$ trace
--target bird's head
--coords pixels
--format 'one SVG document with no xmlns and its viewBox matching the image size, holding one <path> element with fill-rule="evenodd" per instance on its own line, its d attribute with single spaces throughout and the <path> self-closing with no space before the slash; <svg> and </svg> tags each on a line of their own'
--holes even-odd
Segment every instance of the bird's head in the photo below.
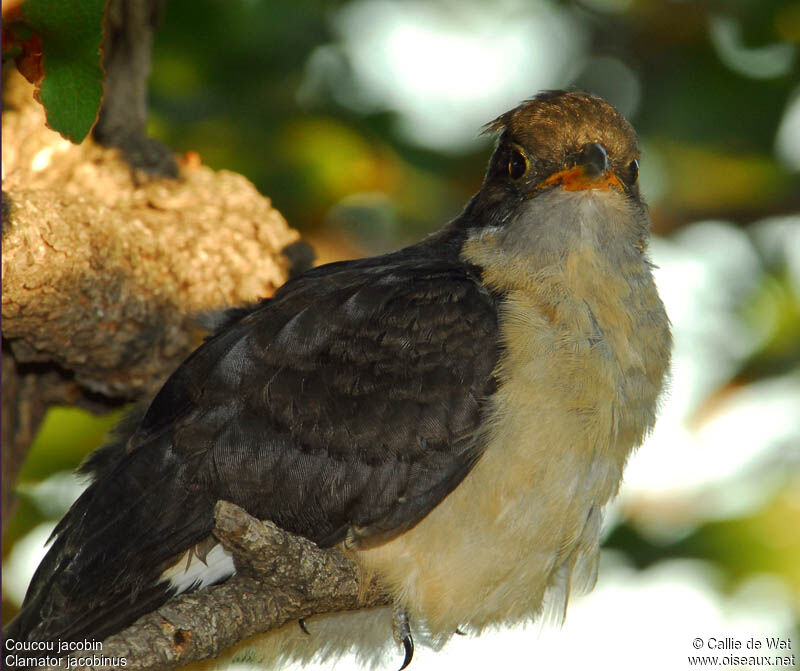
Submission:
<svg viewBox="0 0 800 671">
<path fill-rule="evenodd" d="M 616 109 L 601 98 L 580 92 L 547 91 L 503 114 L 487 125 L 486 132 L 499 133 L 498 144 L 490 162 L 482 188 L 465 212 L 467 228 L 471 228 L 472 245 L 482 241 L 493 247 L 500 245 L 506 254 L 522 254 L 537 256 L 541 264 L 557 261 L 580 244 L 611 250 L 644 252 L 650 223 L 637 184 L 639 151 L 635 131 Z"/>
<path fill-rule="evenodd" d="M 602 99 L 588 94 L 551 91 L 542 94 L 505 113 L 487 125 L 486 132 L 500 132 L 500 138 L 488 170 L 484 188 L 497 189 L 525 198 L 535 197 L 544 190 L 560 187 L 567 191 L 615 188 L 625 194 L 638 197 L 637 181 L 639 152 L 635 130 L 612 106 Z"/>
</svg>

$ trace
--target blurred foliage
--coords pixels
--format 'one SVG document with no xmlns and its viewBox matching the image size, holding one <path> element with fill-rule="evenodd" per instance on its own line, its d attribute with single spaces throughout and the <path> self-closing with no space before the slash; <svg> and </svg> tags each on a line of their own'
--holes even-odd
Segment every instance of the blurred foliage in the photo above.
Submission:
<svg viewBox="0 0 800 671">
<path fill-rule="evenodd" d="M 763 345 L 743 364 L 736 381 L 745 384 L 768 375 L 780 374 L 797 367 L 800 360 L 800 297 L 797 286 L 793 283 L 784 268 L 777 268 L 774 273 L 768 273 L 741 306 L 741 314 L 743 323 L 761 335 Z"/>
<path fill-rule="evenodd" d="M 156 38 L 151 86 L 151 133 L 180 152 L 197 151 L 207 165 L 243 173 L 271 198 L 290 223 L 319 245 L 324 258 L 382 251 L 415 239 L 456 215 L 481 182 L 492 139 L 476 137 L 475 141 L 431 149 L 414 140 L 398 106 L 379 100 L 365 101 L 363 82 L 346 40 L 355 39 L 342 28 L 341 13 L 373 4 L 379 8 L 394 4 L 389 0 L 262 2 L 255 0 L 170 0 Z M 787 215 L 800 211 L 800 137 L 792 147 L 778 147 L 779 131 L 800 95 L 800 7 L 795 0 L 583 0 L 506 0 L 495 7 L 498 21 L 536 20 L 542 11 L 554 12 L 580 39 L 581 53 L 561 68 L 550 86 L 591 90 L 617 104 L 635 125 L 643 143 L 642 185 L 651 205 L 656 232 L 667 234 L 698 219 L 716 219 L 743 228 L 769 215 Z M 734 580 L 763 570 L 781 575 L 800 603 L 798 477 L 788 477 L 761 509 L 741 518 L 708 521 L 678 538 L 658 544 L 623 522 L 608 540 L 643 567 L 670 557 L 696 557 L 715 563 Z M 739 328 L 759 334 L 759 345 L 737 364 L 735 374 L 709 399 L 761 379 L 800 369 L 800 286 L 786 261 L 767 260 L 754 288 L 734 306 Z M 60 410 L 50 415 L 22 477 L 29 484 L 77 464 L 112 419 L 86 420 Z M 12 540 L 43 519 L 41 510 L 25 496 L 9 536 Z M 439 0 L 427 4 L 462 17 L 476 2 Z M 519 101 L 498 101 L 497 114 Z M 486 83 L 475 78 L 470 84 L 480 90 Z M 432 106 L 430 114 L 448 114 Z M 407 1 L 409 11 L 421 4 Z"/>
<path fill-rule="evenodd" d="M 398 132 L 397 110 L 359 111 L 346 97 L 361 83 L 336 30 L 335 13 L 350 3 L 280 3 L 171 0 L 156 42 L 152 86 L 153 132 L 177 150 L 197 150 L 208 164 L 242 172 L 273 200 L 295 228 L 317 232 L 336 205 L 352 193 L 378 191 L 392 203 L 391 221 L 376 209 L 374 225 L 380 231 L 389 225 L 397 240 L 415 237 L 456 215 L 467 198 L 479 187 L 488 146 L 480 141 L 445 153 L 422 149 Z M 798 207 L 798 177 L 775 159 L 775 132 L 798 80 L 797 49 L 783 57 L 787 64 L 770 77 L 746 76 L 740 70 L 758 58 L 760 48 L 782 41 L 800 43 L 800 13 L 790 0 L 748 0 L 678 3 L 664 0 L 556 2 L 576 28 L 589 33 L 589 49 L 580 63 L 575 64 L 576 75 L 556 85 L 581 87 L 607 97 L 629 114 L 645 143 L 643 174 L 648 168 L 648 152 L 659 154 L 669 177 L 658 198 L 654 219 L 663 228 L 719 213 L 748 220 L 765 210 Z M 711 26 L 728 26 L 740 43 L 739 61 L 725 62 Z M 321 50 L 338 46 L 334 80 L 316 81 L 313 67 Z M 543 3 L 533 2 L 515 4 L 514 11 L 536 18 Z"/>
<path fill-rule="evenodd" d="M 13 547 L 13 543 L 35 526 L 62 514 L 63 510 L 54 509 L 38 497 L 32 495 L 32 488 L 55 473 L 74 470 L 90 452 L 102 445 L 108 432 L 121 417 L 121 412 L 117 411 L 101 417 L 96 417 L 81 409 L 70 407 L 54 407 L 48 413 L 29 451 L 26 462 L 20 474 L 17 489 L 19 496 L 18 507 L 4 536 L 3 557 Z"/>
<path fill-rule="evenodd" d="M 615 528 L 605 543 L 605 547 L 621 550 L 640 570 L 667 559 L 686 558 L 706 560 L 722 570 L 727 578 L 729 587 L 734 588 L 746 577 L 763 572 L 779 575 L 800 601 L 800 535 L 796 532 L 800 511 L 800 476 L 795 475 L 786 482 L 777 495 L 765 506 L 752 515 L 703 524 L 684 537 L 668 542 L 658 542 L 641 534 L 629 524 L 622 524 Z"/>
<path fill-rule="evenodd" d="M 36 96 L 45 109 L 48 126 L 73 142 L 80 143 L 88 134 L 97 118 L 103 93 L 103 72 L 101 61 L 102 26 L 106 1 L 100 0 L 70 4 L 55 0 L 26 0 L 22 6 L 3 14 L 3 61 L 14 57 L 21 72 L 37 87 Z"/>
</svg>

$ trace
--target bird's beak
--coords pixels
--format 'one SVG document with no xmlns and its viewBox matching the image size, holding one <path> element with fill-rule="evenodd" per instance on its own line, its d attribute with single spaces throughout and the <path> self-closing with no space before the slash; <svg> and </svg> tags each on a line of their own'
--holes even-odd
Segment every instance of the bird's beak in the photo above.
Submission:
<svg viewBox="0 0 800 671">
<path fill-rule="evenodd" d="M 570 191 L 595 189 L 606 190 L 613 186 L 623 191 L 622 183 L 610 169 L 606 150 L 601 143 L 589 143 L 583 147 L 579 155 L 575 166 L 556 172 L 541 183 L 540 188 L 551 186 L 560 186 L 565 190 Z"/>
</svg>

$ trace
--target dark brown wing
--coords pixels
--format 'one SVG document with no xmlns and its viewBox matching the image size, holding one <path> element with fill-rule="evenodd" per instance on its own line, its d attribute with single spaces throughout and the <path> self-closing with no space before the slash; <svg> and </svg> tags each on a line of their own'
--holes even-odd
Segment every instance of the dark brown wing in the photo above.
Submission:
<svg viewBox="0 0 800 671">
<path fill-rule="evenodd" d="M 193 413 L 174 424 L 174 448 L 187 463 L 194 460 L 198 469 L 209 476 L 219 498 L 231 500 L 261 519 L 269 519 L 290 531 L 307 536 L 323 546 L 339 542 L 353 528 L 363 537 L 390 538 L 416 523 L 459 483 L 474 462 L 477 447 L 472 439 L 479 423 L 483 400 L 494 391 L 492 372 L 497 359 L 495 301 L 462 266 L 420 265 L 385 269 L 337 289 L 335 278 L 322 300 L 304 297 L 301 286 L 295 294 L 283 296 L 240 321 L 235 328 L 243 334 L 203 385 L 194 384 Z M 213 434 L 214 438 L 201 456 L 196 453 L 196 446 Z M 332 280 L 324 275 L 318 281 Z"/>
<path fill-rule="evenodd" d="M 185 550 L 211 533 L 214 503 L 221 498 L 236 503 L 254 515 L 327 546 L 353 535 L 362 543 L 381 542 L 415 525 L 464 478 L 481 452 L 475 437 L 485 400 L 494 392 L 493 372 L 498 355 L 495 297 L 480 284 L 474 267 L 426 256 L 409 249 L 389 256 L 321 267 L 291 282 L 251 311 L 235 310 L 225 328 L 194 353 L 165 383 L 132 437 L 100 452 L 88 465 L 97 478 L 58 526 L 54 544 L 33 580 L 15 632 L 17 639 L 105 637 L 169 598 L 167 586 L 157 581 L 164 568 Z"/>
</svg>

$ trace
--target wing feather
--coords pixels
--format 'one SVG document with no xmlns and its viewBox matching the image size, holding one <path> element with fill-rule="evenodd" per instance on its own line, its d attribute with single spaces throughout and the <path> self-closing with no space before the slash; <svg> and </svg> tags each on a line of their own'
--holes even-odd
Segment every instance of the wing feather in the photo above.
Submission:
<svg viewBox="0 0 800 671">
<path fill-rule="evenodd" d="M 223 498 L 326 547 L 348 539 L 362 544 L 381 543 L 413 526 L 444 498 L 471 469 L 482 447 L 475 438 L 485 401 L 494 391 L 493 371 L 497 360 L 496 298 L 481 285 L 475 270 L 457 261 L 394 255 L 318 268 L 290 282 L 272 297 L 247 312 L 241 310 L 178 368 L 153 401 L 136 430 L 89 460 L 97 478 L 58 526 L 55 541 L 32 583 L 19 620 L 11 627 L 19 639 L 106 637 L 173 594 L 159 579 L 164 569 L 212 532 L 214 502 Z"/>
</svg>

